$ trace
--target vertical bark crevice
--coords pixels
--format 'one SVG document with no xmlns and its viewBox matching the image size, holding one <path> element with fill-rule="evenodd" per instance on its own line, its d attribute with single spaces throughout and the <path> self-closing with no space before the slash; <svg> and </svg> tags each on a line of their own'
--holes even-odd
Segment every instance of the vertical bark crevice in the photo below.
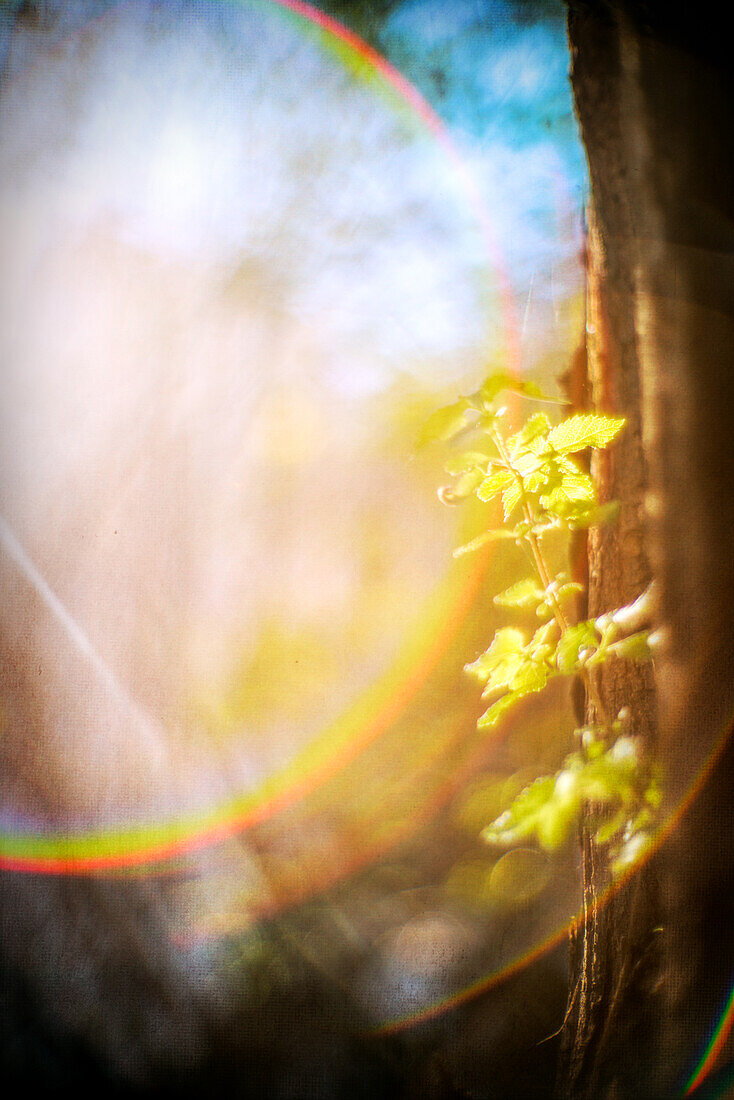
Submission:
<svg viewBox="0 0 734 1100">
<path fill-rule="evenodd" d="M 655 869 L 648 865 L 619 890 L 614 886 L 604 851 L 595 844 L 588 828 L 582 826 L 583 906 L 571 943 L 571 989 L 563 1039 L 557 1093 L 562 1098 L 643 1096 L 639 1062 L 628 1055 L 642 1042 L 652 1042 L 659 986 L 660 956 L 655 932 L 659 917 L 659 888 Z M 631 310 L 632 288 L 610 266 L 610 251 L 594 209 L 589 212 L 587 276 L 587 361 L 592 405 L 627 418 L 627 427 L 614 452 L 597 455 L 594 470 L 603 500 L 618 499 L 623 503 L 617 524 L 591 531 L 588 542 L 589 580 L 588 613 L 591 618 L 635 599 L 651 581 L 644 536 L 645 457 L 643 453 L 639 367 Z M 656 700 L 651 668 L 620 661 L 603 667 L 597 688 L 607 713 L 614 716 L 625 706 L 630 712 L 629 729 L 652 755 L 656 744 Z M 587 703 L 586 720 L 597 720 L 593 706 Z"/>
<path fill-rule="evenodd" d="M 588 542 L 589 579 L 588 613 L 591 618 L 636 599 L 652 579 L 645 538 L 646 457 L 643 442 L 641 376 L 635 320 L 634 243 L 638 229 L 634 204 L 628 191 L 622 96 L 622 30 L 612 4 L 571 4 L 569 15 L 573 83 L 580 126 L 589 161 L 592 197 L 588 213 L 586 338 L 588 379 L 592 407 L 627 418 L 626 430 L 612 451 L 595 454 L 592 469 L 603 500 L 620 500 L 621 510 L 616 524 L 590 530 Z M 571 991 L 562 1041 L 557 1093 L 561 1100 L 643 1096 L 645 1068 L 630 1054 L 651 1041 L 658 995 L 660 958 L 653 929 L 658 926 L 659 890 L 655 869 L 648 865 L 621 887 L 614 886 L 606 856 L 582 826 L 583 908 L 571 940 Z M 654 753 L 656 740 L 656 704 L 651 668 L 620 661 L 603 666 L 597 687 L 606 712 L 614 718 L 624 706 L 629 712 L 629 730 L 642 742 L 646 755 Z M 586 720 L 595 721 L 594 707 L 587 702 Z"/>
</svg>

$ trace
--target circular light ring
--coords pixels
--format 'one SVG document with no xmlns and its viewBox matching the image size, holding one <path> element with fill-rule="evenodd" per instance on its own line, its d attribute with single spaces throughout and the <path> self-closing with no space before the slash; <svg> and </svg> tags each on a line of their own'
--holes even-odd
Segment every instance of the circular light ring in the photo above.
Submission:
<svg viewBox="0 0 734 1100">
<path fill-rule="evenodd" d="M 217 844 L 261 823 L 304 798 L 343 769 L 370 744 L 388 730 L 438 665 L 481 591 L 491 553 L 479 555 L 468 575 L 465 566 L 455 566 L 435 597 L 416 637 L 408 642 L 392 669 L 343 715 L 284 768 L 266 780 L 258 789 L 236 797 L 224 806 L 157 825 L 40 836 L 0 831 L 0 869 L 39 873 L 85 875 L 148 867 Z M 510 291 L 481 196 L 442 120 L 413 85 L 374 48 L 330 16 L 300 0 L 226 0 L 235 7 L 254 6 L 277 10 L 311 34 L 361 81 L 365 81 L 417 121 L 443 149 L 452 162 L 482 232 L 490 264 L 499 286 L 509 369 L 516 373 L 519 362 L 517 331 Z M 92 22 L 100 22 L 109 13 L 104 13 Z"/>
</svg>

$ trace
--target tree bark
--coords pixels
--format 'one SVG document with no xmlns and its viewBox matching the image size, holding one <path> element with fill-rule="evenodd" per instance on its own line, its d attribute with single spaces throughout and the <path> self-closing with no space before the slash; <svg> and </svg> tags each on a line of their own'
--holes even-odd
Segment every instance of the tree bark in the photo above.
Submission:
<svg viewBox="0 0 734 1100">
<path fill-rule="evenodd" d="M 644 502 L 648 484 L 642 437 L 641 368 L 634 324 L 633 266 L 628 255 L 634 217 L 622 184 L 624 156 L 619 80 L 620 57 L 605 21 L 588 22 L 581 30 L 572 15 L 571 32 L 580 36 L 584 47 L 574 52 L 572 73 L 580 122 L 591 171 L 592 199 L 588 209 L 586 339 L 588 387 L 592 406 L 627 419 L 625 431 L 613 450 L 596 453 L 593 472 L 603 500 L 619 500 L 622 505 L 617 523 L 590 531 L 588 542 L 588 614 L 591 618 L 635 600 L 650 584 L 651 575 L 644 535 Z M 582 829 L 583 896 L 581 917 L 571 936 L 571 991 L 562 1040 L 558 1094 L 563 1097 L 636 1096 L 639 1060 L 633 1052 L 649 1035 L 654 1013 L 660 963 L 653 930 L 658 926 L 658 886 L 655 870 L 649 866 L 614 893 L 604 851 L 595 844 L 587 827 Z M 597 688 L 607 714 L 614 718 L 624 706 L 630 711 L 629 728 L 643 743 L 647 756 L 655 751 L 655 701 L 651 668 L 620 661 L 603 667 Z M 586 721 L 598 720 L 592 704 L 587 701 Z M 637 1005 L 633 1021 L 629 1011 L 632 1001 Z"/>
<path fill-rule="evenodd" d="M 728 137 L 731 80 L 724 52 L 725 35 L 709 11 L 705 25 L 657 1 L 568 0 L 572 82 L 590 173 L 587 351 L 594 405 L 629 418 L 625 435 L 610 456 L 601 455 L 597 472 L 604 496 L 624 501 L 618 527 L 593 533 L 589 547 L 589 611 L 592 616 L 638 596 L 654 570 L 661 595 L 659 613 L 664 642 L 656 667 L 659 692 L 660 736 L 655 733 L 655 708 L 649 672 L 620 663 L 605 673 L 600 693 L 609 712 L 630 706 L 633 728 L 665 765 L 668 815 L 680 804 L 706 757 L 719 745 L 734 703 L 734 581 L 731 417 L 734 407 L 733 174 Z M 652 861 L 605 901 L 610 879 L 602 854 L 584 834 L 583 919 L 571 938 L 571 993 L 556 1093 L 565 1100 L 595 1097 L 666 1100 L 680 1093 L 710 1022 L 733 949 L 712 914 L 734 896 L 731 875 L 732 844 L 716 821 L 734 817 L 731 785 L 720 781 L 729 757 L 719 756 L 719 773 Z"/>
</svg>

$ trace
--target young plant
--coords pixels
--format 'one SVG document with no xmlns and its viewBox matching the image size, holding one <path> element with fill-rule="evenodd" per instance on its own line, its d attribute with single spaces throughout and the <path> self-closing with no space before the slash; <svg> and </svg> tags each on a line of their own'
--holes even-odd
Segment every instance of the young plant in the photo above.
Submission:
<svg viewBox="0 0 734 1100">
<path fill-rule="evenodd" d="M 629 606 L 589 620 L 577 621 L 572 610 L 583 587 L 564 572 L 553 572 L 543 543 L 550 532 L 571 532 L 614 520 L 619 509 L 616 503 L 599 504 L 594 482 L 577 457 L 590 448 L 607 448 L 623 428 L 626 420 L 594 413 L 572 415 L 554 424 L 544 412 L 535 412 L 515 431 L 510 427 L 511 415 L 500 399 L 509 390 L 525 399 L 547 400 L 532 383 L 518 381 L 504 373 L 490 376 L 477 392 L 435 412 L 424 428 L 422 440 L 452 441 L 471 435 L 471 448 L 454 455 L 445 466 L 455 483 L 438 494 L 446 503 L 456 503 L 473 495 L 485 504 L 501 497 L 504 526 L 486 530 L 454 552 L 455 556 L 470 553 L 495 540 L 512 540 L 528 559 L 529 575 L 495 597 L 495 604 L 504 608 L 534 608 L 541 625 L 531 634 L 509 625 L 497 630 L 488 648 L 465 669 L 483 685 L 482 697 L 488 705 L 477 722 L 480 730 L 491 728 L 527 694 L 542 691 L 552 679 L 581 677 L 597 721 L 574 731 L 575 746 L 555 775 L 543 776 L 521 791 L 506 811 L 481 834 L 489 843 L 506 845 L 533 837 L 548 852 L 561 847 L 585 813 L 592 826 L 596 842 L 608 849 L 613 870 L 618 871 L 631 862 L 646 843 L 661 794 L 655 767 L 643 760 L 625 707 L 616 715 L 607 715 L 597 689 L 596 676 L 603 663 L 621 658 L 644 662 L 651 657 L 648 631 L 635 629 L 647 616 L 649 592 Z"/>
</svg>

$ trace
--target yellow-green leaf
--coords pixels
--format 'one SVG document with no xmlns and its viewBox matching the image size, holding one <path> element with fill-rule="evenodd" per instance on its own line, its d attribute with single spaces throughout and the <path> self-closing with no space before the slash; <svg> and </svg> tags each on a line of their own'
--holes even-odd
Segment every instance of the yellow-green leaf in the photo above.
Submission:
<svg viewBox="0 0 734 1100">
<path fill-rule="evenodd" d="M 569 582 L 561 585 L 556 592 L 556 601 L 561 602 L 584 591 L 584 587 L 581 583 L 575 582 Z"/>
<path fill-rule="evenodd" d="M 649 635 L 649 631 L 643 631 L 631 635 L 616 642 L 610 646 L 610 651 L 619 657 L 639 661 L 646 661 L 650 659 L 652 655 L 648 641 Z"/>
<path fill-rule="evenodd" d="M 543 689 L 548 681 L 549 669 L 544 664 L 529 660 L 524 662 L 510 680 L 509 686 L 513 692 L 520 692 L 524 694 L 534 693 Z"/>
<path fill-rule="evenodd" d="M 565 801 L 553 799 L 539 812 L 536 829 L 539 843 L 544 850 L 552 852 L 560 848 L 566 841 L 572 829 L 579 819 L 581 811 L 581 800 L 576 798 Z"/>
<path fill-rule="evenodd" d="M 522 494 L 520 486 L 516 480 L 513 478 L 511 484 L 504 490 L 502 499 L 504 516 L 505 520 L 509 518 L 519 503 L 521 499 Z"/>
<path fill-rule="evenodd" d="M 510 692 L 498 700 L 483 713 L 477 724 L 477 728 L 481 730 L 490 728 L 496 725 L 498 722 L 511 707 L 523 697 L 522 693 Z"/>
<path fill-rule="evenodd" d="M 482 694 L 483 699 L 488 698 L 499 691 L 505 691 L 513 688 L 514 680 L 527 662 L 522 654 L 515 656 L 509 656 L 496 661 L 488 676 L 486 684 Z"/>
<path fill-rule="evenodd" d="M 548 438 L 549 443 L 557 453 L 565 454 L 582 450 L 588 447 L 602 448 L 607 446 L 617 435 L 626 422 L 624 418 L 617 418 L 594 414 L 582 414 L 569 417 L 551 429 Z"/>
<path fill-rule="evenodd" d="M 564 674 L 569 674 L 580 668 L 581 660 L 580 654 L 586 649 L 594 650 L 598 647 L 599 639 L 593 623 L 589 621 L 577 624 L 568 628 L 564 633 L 558 643 L 556 651 L 556 661 L 559 671 Z"/>
<path fill-rule="evenodd" d="M 490 460 L 490 456 L 482 452 L 476 451 L 467 451 L 451 457 L 445 464 L 444 468 L 446 472 L 453 476 L 456 476 L 477 469 L 486 469 L 487 465 Z"/>
<path fill-rule="evenodd" d="M 569 518 L 569 526 L 574 529 L 585 529 L 595 526 L 601 526 L 616 520 L 620 511 L 620 503 L 616 501 L 611 501 L 601 505 L 590 504 L 588 507 L 575 509 L 573 516 Z"/>
<path fill-rule="evenodd" d="M 504 370 L 489 376 L 483 383 L 479 392 L 479 396 L 485 407 L 489 408 L 502 391 L 510 391 L 522 394 L 528 397 L 539 399 L 545 399 L 545 395 L 537 385 L 531 381 L 516 378 Z"/>
<path fill-rule="evenodd" d="M 462 398 L 450 405 L 437 409 L 428 417 L 419 434 L 417 445 L 421 447 L 435 441 L 448 441 L 458 434 L 466 425 L 465 412 L 472 406 L 467 398 Z"/>
<path fill-rule="evenodd" d="M 457 500 L 464 499 L 472 494 L 484 479 L 484 473 L 481 469 L 475 468 L 467 471 L 460 475 L 450 491 Z"/>
<path fill-rule="evenodd" d="M 530 607 L 543 599 L 544 593 L 535 580 L 530 577 L 514 584 L 504 591 L 494 597 L 494 602 L 500 606 L 513 607 Z"/>
<path fill-rule="evenodd" d="M 559 485 L 550 492 L 540 498 L 541 506 L 549 512 L 558 514 L 566 518 L 573 518 L 577 512 L 582 515 L 587 513 L 589 507 L 595 505 L 595 489 L 592 479 L 584 473 L 565 473 Z"/>
<path fill-rule="evenodd" d="M 480 398 L 485 405 L 490 405 L 499 394 L 505 390 L 517 388 L 517 383 L 510 374 L 504 371 L 500 371 L 488 376 L 483 382 L 479 392 Z"/>
<path fill-rule="evenodd" d="M 526 637 L 522 631 L 511 627 L 506 627 L 497 631 L 488 649 L 473 662 L 465 666 L 465 671 L 475 676 L 481 681 L 485 681 L 498 666 L 509 659 L 521 656 L 526 642 Z"/>
<path fill-rule="evenodd" d="M 545 413 L 539 412 L 530 417 L 523 427 L 512 437 L 508 441 L 508 446 L 514 458 L 522 453 L 529 444 L 545 436 L 550 430 L 551 426 L 550 421 Z"/>
<path fill-rule="evenodd" d="M 510 539 L 514 539 L 514 532 L 505 528 L 488 530 L 477 536 L 469 542 L 454 549 L 453 556 L 457 558 L 463 555 L 480 549 L 491 542 Z"/>
<path fill-rule="evenodd" d="M 514 481 L 513 475 L 508 470 L 498 470 L 483 480 L 477 489 L 476 494 L 479 499 L 485 502 L 490 500 Z"/>
<path fill-rule="evenodd" d="M 551 644 L 551 637 L 558 627 L 553 618 L 551 621 L 545 623 L 537 629 L 533 635 L 527 648 L 535 660 L 545 660 L 553 651 L 553 647 Z"/>
</svg>

